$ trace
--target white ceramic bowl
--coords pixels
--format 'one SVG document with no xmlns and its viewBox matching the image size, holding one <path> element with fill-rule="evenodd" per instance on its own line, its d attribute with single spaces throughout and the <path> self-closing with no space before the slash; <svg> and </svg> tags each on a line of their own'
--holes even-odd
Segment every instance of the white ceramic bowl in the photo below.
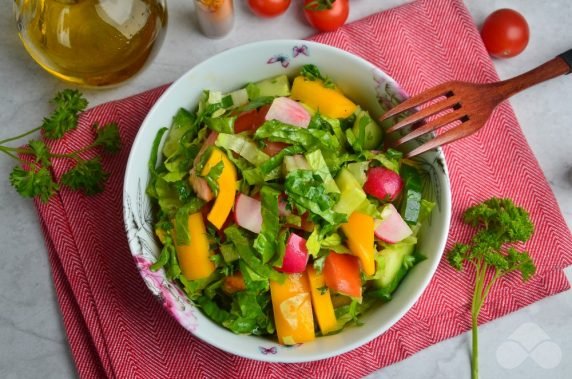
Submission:
<svg viewBox="0 0 572 379">
<path fill-rule="evenodd" d="M 253 359 L 274 362 L 297 362 L 312 361 L 332 357 L 359 347 L 383 333 L 398 321 L 413 305 L 423 292 L 433 275 L 443 253 L 449 228 L 451 202 L 449 180 L 445 162 L 441 150 L 426 153 L 421 159 L 431 184 L 428 188 L 437 204 L 429 223 L 421 235 L 419 248 L 428 258 L 415 266 L 397 290 L 392 301 L 369 311 L 362 318 L 364 325 L 360 327 L 349 327 L 339 334 L 318 338 L 313 342 L 293 347 L 282 346 L 269 339 L 252 336 L 237 335 L 217 325 L 201 313 L 175 284 L 167 280 L 163 271 L 151 272 L 149 266 L 159 254 L 160 248 L 154 237 L 150 201 L 144 192 L 149 176 L 147 165 L 155 135 L 160 128 L 170 125 L 173 116 L 180 107 L 194 110 L 203 89 L 229 91 L 242 87 L 247 83 L 282 74 L 294 75 L 302 65 L 310 63 L 317 65 L 324 74 L 332 78 L 345 94 L 377 117 L 394 102 L 402 101 L 405 96 L 393 79 L 367 61 L 341 50 L 325 45 L 300 40 L 278 40 L 254 43 L 234 48 L 212 57 L 191 69 L 167 89 L 151 110 L 142 125 L 133 144 L 126 170 L 124 185 L 124 215 L 130 248 L 145 283 L 184 328 L 206 342 L 232 354 Z"/>
</svg>

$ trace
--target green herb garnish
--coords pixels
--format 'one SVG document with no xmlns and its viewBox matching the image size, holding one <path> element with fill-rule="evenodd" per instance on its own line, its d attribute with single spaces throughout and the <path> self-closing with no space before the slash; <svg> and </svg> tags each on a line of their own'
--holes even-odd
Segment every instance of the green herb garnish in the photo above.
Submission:
<svg viewBox="0 0 572 379">
<path fill-rule="evenodd" d="M 93 125 L 95 136 L 94 142 L 89 145 L 71 152 L 63 154 L 52 153 L 44 141 L 35 139 L 28 141 L 27 147 L 8 147 L 6 143 L 21 139 L 38 131 L 42 132 L 44 137 L 51 140 L 60 139 L 68 132 L 76 128 L 80 113 L 87 107 L 88 102 L 79 91 L 67 89 L 58 93 L 51 102 L 55 107 L 52 113 L 44 118 L 41 126 L 14 137 L 0 140 L 0 151 L 18 162 L 10 174 L 10 181 L 12 185 L 21 196 L 31 198 L 36 197 L 45 203 L 63 186 L 92 195 L 102 192 L 109 174 L 104 171 L 101 161 L 99 156 L 88 159 L 84 158 L 83 154 L 98 148 L 107 153 L 117 153 L 121 147 L 121 142 L 118 125 L 114 123 L 109 123 L 101 126 L 97 124 Z M 74 165 L 62 175 L 60 182 L 56 181 L 50 169 L 52 159 L 65 159 L 73 161 Z"/>
<path fill-rule="evenodd" d="M 448 254 L 449 263 L 457 270 L 462 270 L 465 262 L 475 268 L 475 287 L 471 309 L 472 323 L 472 379 L 478 378 L 478 317 L 484 303 L 493 286 L 499 278 L 515 271 L 520 272 L 523 281 L 527 281 L 534 275 L 536 268 L 528 252 L 524 251 L 520 252 L 513 247 L 506 244 L 528 241 L 533 233 L 533 225 L 526 210 L 517 206 L 509 199 L 492 198 L 466 210 L 463 217 L 464 222 L 479 229 L 469 244 L 456 243 Z"/>
</svg>

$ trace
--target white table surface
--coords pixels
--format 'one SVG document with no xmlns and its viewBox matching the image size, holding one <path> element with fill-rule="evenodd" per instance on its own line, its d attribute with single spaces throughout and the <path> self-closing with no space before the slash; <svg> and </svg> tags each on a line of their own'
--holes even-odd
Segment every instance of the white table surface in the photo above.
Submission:
<svg viewBox="0 0 572 379">
<path fill-rule="evenodd" d="M 14 163 L 3 156 L 0 160 L 0 233 L 1 237 L 0 292 L 0 378 L 64 378 L 76 375 L 63 328 L 54 292 L 46 251 L 32 202 L 19 197 L 9 184 L 8 174 Z M 572 290 L 539 302 L 481 327 L 480 332 L 480 370 L 483 378 L 565 378 L 572 372 Z M 155 59 L 145 71 L 133 80 L 115 89 L 85 93 L 91 105 L 121 98 L 175 80 L 195 64 L 229 47 L 262 39 L 303 38 L 314 33 L 305 23 L 295 0 L 286 14 L 274 20 L 259 19 L 250 14 L 243 1 L 237 1 L 237 23 L 232 35 L 220 40 L 209 40 L 196 31 L 191 0 L 168 0 L 169 26 L 164 45 Z M 569 227 L 572 219 L 572 77 L 562 77 L 538 86 L 513 98 L 512 103 L 525 134 L 554 192 Z M 0 6 L 0 137 L 8 137 L 39 125 L 42 116 L 49 111 L 48 102 L 56 92 L 66 86 L 47 74 L 28 57 L 17 36 L 10 1 L 3 1 Z M 467 4 L 476 22 L 480 24 L 489 13 L 498 8 L 509 7 L 519 10 L 528 20 L 531 30 L 531 41 L 526 51 L 514 59 L 494 62 L 502 79 L 523 72 L 572 47 L 572 3 L 568 0 L 554 0 L 543 2 L 536 0 L 467 0 Z M 428 348 L 403 361 L 373 373 L 372 377 L 435 378 L 469 378 L 470 335 L 466 333 Z M 350 21 L 404 3 L 404 0 L 351 0 Z M 567 275 L 572 278 L 572 271 L 569 267 Z"/>
</svg>

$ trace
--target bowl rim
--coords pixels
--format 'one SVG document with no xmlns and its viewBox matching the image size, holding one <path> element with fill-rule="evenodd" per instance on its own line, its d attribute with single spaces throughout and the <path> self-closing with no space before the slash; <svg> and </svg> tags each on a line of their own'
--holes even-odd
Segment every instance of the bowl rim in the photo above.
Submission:
<svg viewBox="0 0 572 379">
<path fill-rule="evenodd" d="M 408 297 L 399 311 L 394 314 L 381 326 L 374 329 L 368 334 L 332 351 L 312 353 L 310 357 L 302 356 L 285 356 L 280 354 L 272 355 L 253 355 L 248 352 L 231 349 L 225 342 L 206 338 L 208 336 L 191 331 L 185 326 L 185 330 L 206 343 L 226 352 L 234 355 L 259 361 L 279 363 L 297 363 L 317 361 L 338 356 L 351 351 L 366 344 L 380 336 L 396 324 L 414 305 L 425 291 L 435 274 L 444 253 L 450 226 L 452 206 L 451 195 L 451 184 L 447 164 L 442 149 L 438 148 L 435 154 L 442 163 L 444 184 L 442 191 L 443 206 L 441 210 L 444 220 L 444 231 L 438 243 L 438 255 L 429 268 L 425 277 L 421 278 L 418 291 L 413 295 Z M 276 47 L 277 45 L 292 46 L 304 44 L 312 48 L 316 47 L 336 54 L 340 54 L 360 65 L 367 67 L 382 75 L 384 79 L 388 81 L 402 92 L 405 98 L 410 97 L 395 80 L 381 68 L 363 58 L 336 47 L 321 43 L 306 40 L 290 39 L 279 39 L 247 43 L 225 50 L 206 59 L 190 68 L 171 84 L 160 96 L 148 112 L 141 124 L 131 146 L 124 176 L 122 202 L 125 227 L 127 227 L 126 212 L 128 181 L 131 180 L 132 167 L 136 158 L 134 153 L 135 147 L 142 143 L 145 127 L 159 110 L 167 103 L 173 92 L 187 81 L 187 77 L 203 67 L 208 66 L 213 59 L 221 59 L 227 56 L 231 56 L 255 48 Z M 135 253 L 129 244 L 130 254 L 135 257 Z M 143 271 L 136 265 L 139 274 L 143 277 Z M 165 303 L 161 304 L 165 309 Z"/>
</svg>

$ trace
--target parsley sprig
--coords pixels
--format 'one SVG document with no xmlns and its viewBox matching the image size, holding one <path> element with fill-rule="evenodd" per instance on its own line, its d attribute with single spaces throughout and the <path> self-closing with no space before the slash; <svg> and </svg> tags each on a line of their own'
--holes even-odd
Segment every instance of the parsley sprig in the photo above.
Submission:
<svg viewBox="0 0 572 379">
<path fill-rule="evenodd" d="M 523 281 L 527 281 L 534 275 L 536 268 L 528 252 L 515 249 L 511 244 L 528 241 L 532 235 L 534 227 L 526 210 L 517 206 L 509 199 L 492 198 L 465 210 L 463 217 L 464 222 L 479 229 L 469 244 L 456 243 L 448 254 L 448 261 L 456 270 L 462 270 L 465 263 L 474 267 L 476 279 L 471 309 L 472 323 L 472 379 L 478 378 L 478 319 L 480 311 L 493 286 L 499 278 L 513 272 L 520 272 Z"/>
<path fill-rule="evenodd" d="M 322 75 L 319 69 L 316 65 L 310 64 L 305 64 L 300 71 L 300 75 L 304 76 L 307 79 L 313 81 L 318 80 L 322 81 L 324 86 L 327 88 L 335 89 L 335 85 L 331 78 Z"/>
<path fill-rule="evenodd" d="M 93 143 L 70 153 L 62 154 L 52 153 L 48 145 L 41 139 L 30 139 L 25 147 L 12 147 L 5 145 L 9 142 L 19 140 L 41 130 L 44 138 L 51 140 L 62 138 L 66 133 L 76 128 L 79 117 L 82 111 L 86 109 L 88 102 L 79 91 L 67 89 L 58 93 L 51 102 L 55 106 L 53 112 L 43 119 L 41 126 L 16 136 L 0 140 L 0 151 L 18 162 L 10 174 L 9 178 L 12 185 L 21 196 L 30 198 L 37 197 L 43 202 L 47 202 L 62 186 L 83 192 L 88 195 L 93 195 L 103 191 L 105 182 L 109 175 L 104 170 L 99 156 L 89 159 L 82 158 L 82 154 L 95 149 L 108 153 L 117 153 L 121 147 L 121 143 L 118 125 L 112 122 L 101 126 L 96 123 L 93 127 L 95 138 Z M 59 183 L 55 179 L 50 169 L 52 165 L 52 159 L 67 159 L 74 162 L 73 167 L 63 174 Z"/>
</svg>

